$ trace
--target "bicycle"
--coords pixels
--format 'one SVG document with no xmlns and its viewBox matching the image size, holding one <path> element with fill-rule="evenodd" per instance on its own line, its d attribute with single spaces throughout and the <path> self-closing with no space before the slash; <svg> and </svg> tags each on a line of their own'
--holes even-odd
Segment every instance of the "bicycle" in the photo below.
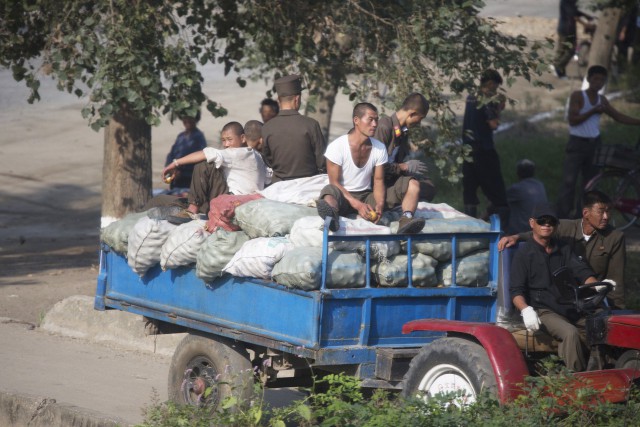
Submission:
<svg viewBox="0 0 640 427">
<path fill-rule="evenodd" d="M 594 165 L 603 169 L 585 185 L 585 191 L 598 190 L 608 195 L 612 200 L 613 204 L 609 214 L 609 223 L 616 229 L 623 230 L 635 224 L 640 227 L 640 138 L 634 148 L 616 144 L 603 145 L 595 152 Z"/>
</svg>

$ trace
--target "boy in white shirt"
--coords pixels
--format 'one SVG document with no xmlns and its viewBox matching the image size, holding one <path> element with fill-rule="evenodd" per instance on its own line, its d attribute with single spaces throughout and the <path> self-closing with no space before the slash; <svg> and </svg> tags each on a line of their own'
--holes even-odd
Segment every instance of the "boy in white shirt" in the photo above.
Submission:
<svg viewBox="0 0 640 427">
<path fill-rule="evenodd" d="M 266 179 L 266 167 L 259 152 L 252 148 L 247 146 L 247 140 L 242 125 L 236 121 L 225 124 L 221 132 L 221 141 L 224 149 L 217 149 L 210 147 L 175 160 L 162 170 L 163 176 L 184 164 L 197 164 L 194 173 L 190 190 L 188 211 L 194 214 L 208 212 L 210 200 L 222 194 L 228 194 L 243 195 L 256 193 L 264 188 Z M 252 140 L 254 146 L 258 145 L 258 141 Z"/>
<path fill-rule="evenodd" d="M 413 217 L 418 202 L 420 187 L 417 180 L 409 176 L 400 177 L 392 187 L 386 188 L 384 182 L 384 165 L 389 161 L 385 145 L 372 137 L 375 133 L 378 121 L 378 115 L 376 107 L 369 103 L 359 103 L 354 107 L 353 114 L 354 129 L 330 143 L 326 150 L 325 155 L 330 185 L 324 187 L 317 202 L 318 213 L 323 218 L 332 217 L 330 228 L 334 232 L 339 228 L 338 219 L 339 215 L 345 216 L 354 212 L 373 223 L 378 221 L 385 207 L 389 209 L 401 204 L 403 212 L 397 234 L 412 234 L 420 232 L 424 226 L 425 219 Z M 373 177 L 373 189 L 371 183 Z"/>
</svg>

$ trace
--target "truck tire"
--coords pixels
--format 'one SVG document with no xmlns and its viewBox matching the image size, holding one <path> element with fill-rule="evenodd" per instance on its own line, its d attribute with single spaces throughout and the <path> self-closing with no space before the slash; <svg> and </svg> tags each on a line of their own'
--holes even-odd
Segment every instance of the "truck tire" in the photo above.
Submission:
<svg viewBox="0 0 640 427">
<path fill-rule="evenodd" d="M 436 340 L 424 346 L 412 360 L 409 368 L 403 380 L 403 389 L 402 394 L 406 397 L 417 397 L 428 399 L 438 394 L 455 392 L 461 395 L 453 401 L 457 406 L 461 406 L 474 403 L 481 392 L 487 392 L 497 397 L 497 385 L 492 365 L 484 349 L 481 345 L 462 338 L 451 338 L 447 337 Z"/>
<path fill-rule="evenodd" d="M 239 343 L 220 337 L 206 337 L 198 335 L 188 334 L 179 343 L 173 355 L 169 371 L 168 386 L 168 395 L 170 400 L 176 403 L 211 407 L 212 411 L 217 409 L 220 404 L 226 397 L 234 395 L 240 400 L 250 399 L 253 388 L 253 381 L 252 368 L 246 349 Z M 210 393 L 205 393 L 206 389 L 210 389 Z"/>
<path fill-rule="evenodd" d="M 620 369 L 633 369 L 640 370 L 640 351 L 636 350 L 627 350 L 619 357 L 615 364 L 615 368 Z"/>
</svg>

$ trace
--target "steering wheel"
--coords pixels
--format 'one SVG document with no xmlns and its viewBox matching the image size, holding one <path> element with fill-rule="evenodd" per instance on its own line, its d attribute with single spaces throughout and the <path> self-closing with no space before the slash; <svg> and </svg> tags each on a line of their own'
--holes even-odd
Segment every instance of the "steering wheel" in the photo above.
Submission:
<svg viewBox="0 0 640 427">
<path fill-rule="evenodd" d="M 587 284 L 581 285 L 575 288 L 576 302 L 576 309 L 580 312 L 592 313 L 605 301 L 606 297 L 613 289 L 613 285 L 608 282 L 595 282 Z M 596 291 L 596 293 L 582 298 L 580 298 L 580 291 L 596 287 L 597 286 L 605 286 L 601 289 Z"/>
</svg>

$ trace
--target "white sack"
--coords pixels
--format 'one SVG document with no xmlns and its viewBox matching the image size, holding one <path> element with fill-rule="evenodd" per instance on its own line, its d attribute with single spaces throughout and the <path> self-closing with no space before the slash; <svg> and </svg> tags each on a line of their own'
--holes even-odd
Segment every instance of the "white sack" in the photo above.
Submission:
<svg viewBox="0 0 640 427">
<path fill-rule="evenodd" d="M 268 199 L 281 202 L 290 203 L 308 206 L 315 206 L 315 201 L 324 187 L 329 184 L 328 175 L 326 174 L 315 175 L 315 176 L 276 182 L 258 193 Z"/>
<path fill-rule="evenodd" d="M 273 280 L 285 286 L 305 290 L 315 290 L 320 288 L 322 277 L 321 269 L 322 263 L 321 248 L 311 247 L 301 247 L 288 252 L 284 256 L 274 267 L 272 273 Z M 366 266 L 357 254 L 333 251 L 328 255 L 327 288 L 352 288 L 363 287 L 365 283 Z"/>
<path fill-rule="evenodd" d="M 253 277 L 267 280 L 271 280 L 271 273 L 275 264 L 282 259 L 286 252 L 293 249 L 294 245 L 285 237 L 276 237 L 266 238 L 262 238 L 252 239 L 244 243 L 240 249 L 223 269 L 224 272 L 231 274 L 237 277 Z"/>
<path fill-rule="evenodd" d="M 475 219 L 457 210 L 445 203 L 441 203 L 437 204 L 425 202 L 419 202 L 414 216 L 427 219 L 450 219 L 454 218 L 469 219 Z"/>
<path fill-rule="evenodd" d="M 456 279 L 457 286 L 478 287 L 486 286 L 488 284 L 489 270 L 489 251 L 484 251 L 469 255 L 458 260 Z M 451 286 L 451 262 L 439 266 L 438 271 L 438 281 L 446 286 Z"/>
<path fill-rule="evenodd" d="M 136 213 L 130 214 L 119 220 L 112 223 L 106 227 L 101 229 L 101 241 L 117 252 L 124 255 L 127 254 L 128 246 L 128 241 L 129 235 L 132 229 L 139 220 L 147 215 L 145 211 L 140 213 Z"/>
<path fill-rule="evenodd" d="M 218 229 L 207 238 L 197 254 L 196 263 L 196 275 L 203 280 L 207 282 L 213 281 L 214 279 L 223 275 L 223 269 L 236 253 L 249 238 L 243 231 L 232 232 L 221 229 Z"/>
<path fill-rule="evenodd" d="M 297 247 L 321 247 L 323 239 L 323 230 L 324 220 L 317 215 L 310 217 L 304 217 L 297 220 L 292 227 L 289 237 L 290 241 Z M 389 227 L 381 226 L 360 218 L 356 219 L 352 219 L 340 217 L 339 222 L 340 227 L 338 231 L 329 233 L 332 235 L 387 235 L 391 234 Z M 371 259 L 381 259 L 392 256 L 400 252 L 400 245 L 398 241 L 392 242 L 371 242 Z M 353 242 L 331 242 L 329 248 L 341 251 L 350 252 L 356 251 L 364 255 L 365 245 L 363 241 L 355 241 Z"/>
<path fill-rule="evenodd" d="M 279 202 L 267 199 L 258 199 L 246 203 L 236 208 L 235 213 L 236 220 L 241 229 L 251 238 L 286 236 L 290 231 L 295 221 L 300 218 L 307 216 L 317 215 L 316 209 L 304 206 L 287 203 Z"/>
<path fill-rule="evenodd" d="M 164 270 L 185 266 L 196 262 L 198 252 L 200 248 L 210 234 L 205 228 L 207 222 L 203 220 L 194 220 L 177 226 L 170 234 L 162 247 L 160 262 L 161 268 Z"/>
<path fill-rule="evenodd" d="M 380 287 L 404 287 L 408 286 L 407 263 L 408 259 L 408 255 L 397 255 L 387 260 L 385 260 L 372 266 L 372 278 Z M 412 278 L 414 287 L 432 287 L 437 285 L 437 280 L 436 271 L 437 261 L 429 256 L 418 253 L 412 256 Z"/>
<path fill-rule="evenodd" d="M 427 219 L 421 233 L 446 233 L 444 234 L 459 232 L 485 232 L 490 231 L 490 225 L 484 221 L 466 216 L 462 218 L 436 219 Z M 441 262 L 450 261 L 452 254 L 450 239 L 445 240 L 430 240 L 416 241 L 412 242 L 412 253 L 419 253 L 430 256 Z M 479 250 L 488 248 L 489 244 L 488 239 L 457 239 L 457 256 L 463 256 Z M 398 227 L 398 222 L 393 222 L 390 228 L 394 233 Z M 406 252 L 406 242 L 403 242 L 403 251 Z"/>
<path fill-rule="evenodd" d="M 128 263 L 132 270 L 142 277 L 147 270 L 160 261 L 161 249 L 171 232 L 177 227 L 165 220 L 152 219 L 146 216 L 144 216 L 135 224 L 130 233 L 128 239 L 128 249 L 127 253 Z"/>
</svg>

